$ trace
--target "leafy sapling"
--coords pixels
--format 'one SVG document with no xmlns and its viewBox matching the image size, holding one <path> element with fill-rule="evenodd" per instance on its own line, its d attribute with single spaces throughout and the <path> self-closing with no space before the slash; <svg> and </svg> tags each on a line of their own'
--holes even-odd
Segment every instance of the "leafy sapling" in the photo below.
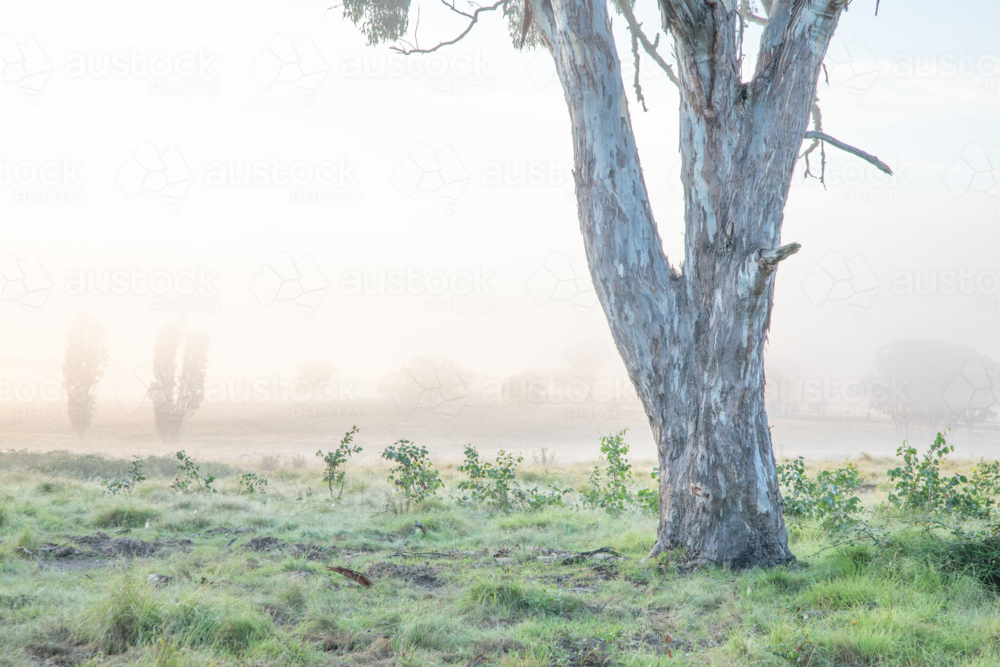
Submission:
<svg viewBox="0 0 1000 667">
<path fill-rule="evenodd" d="M 436 495 L 437 490 L 443 486 L 439 472 L 432 466 L 426 447 L 416 445 L 402 438 L 383 450 L 381 457 L 396 464 L 390 471 L 388 477 L 405 501 L 405 510 L 413 504 L 418 503 Z"/>
<path fill-rule="evenodd" d="M 211 491 L 213 493 L 218 492 L 210 485 L 217 479 L 211 475 L 203 478 L 200 473 L 200 467 L 191 457 L 186 454 L 185 450 L 181 450 L 174 455 L 181 462 L 177 467 L 177 474 L 170 488 L 181 490 L 194 489 L 195 487 L 191 484 L 197 484 L 197 490 Z"/>
<path fill-rule="evenodd" d="M 331 498 L 333 498 L 333 484 L 340 483 L 340 489 L 337 498 L 342 496 L 345 478 L 345 471 L 339 469 L 353 454 L 362 452 L 362 447 L 356 445 L 352 446 L 353 437 L 360 431 L 355 424 L 345 435 L 336 449 L 328 453 L 324 454 L 322 450 L 317 451 L 316 456 L 323 459 L 325 466 L 323 481 L 327 482 Z"/>
<path fill-rule="evenodd" d="M 601 468 L 596 465 L 590 477 L 587 490 L 583 492 L 584 504 L 594 508 L 602 508 L 613 514 L 622 512 L 636 504 L 637 500 L 627 487 L 632 480 L 631 465 L 626 458 L 630 447 L 623 441 L 627 428 L 615 434 L 601 437 L 601 458 L 608 462 L 602 474 Z"/>
<path fill-rule="evenodd" d="M 133 455 L 133 459 L 129 466 L 124 478 L 110 482 L 106 487 L 109 493 L 116 495 L 123 492 L 129 495 L 132 493 L 136 484 L 147 479 L 142 473 L 142 458 Z"/>
<path fill-rule="evenodd" d="M 247 472 L 240 478 L 239 485 L 239 493 L 242 495 L 264 495 L 266 492 L 265 488 L 268 484 L 268 480 L 259 476 L 255 473 Z"/>
</svg>

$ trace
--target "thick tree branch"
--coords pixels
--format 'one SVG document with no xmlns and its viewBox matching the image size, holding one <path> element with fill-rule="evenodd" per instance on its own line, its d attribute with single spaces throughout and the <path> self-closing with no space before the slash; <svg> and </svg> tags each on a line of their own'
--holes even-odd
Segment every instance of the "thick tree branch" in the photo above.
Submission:
<svg viewBox="0 0 1000 667">
<path fill-rule="evenodd" d="M 873 165 L 883 172 L 889 175 L 893 174 L 891 168 L 885 163 L 875 156 L 843 142 L 823 132 L 809 131 L 804 134 L 804 139 L 811 139 L 829 143 L 835 147 L 860 158 Z"/>
<path fill-rule="evenodd" d="M 457 9 L 454 4 L 450 4 L 444 0 L 441 3 L 454 12 L 470 19 L 470 21 L 466 28 L 454 39 L 440 43 L 433 47 L 428 49 L 422 49 L 414 45 L 404 44 L 400 46 L 391 46 L 392 50 L 405 55 L 409 55 L 418 53 L 423 54 L 432 53 L 443 47 L 452 45 L 458 42 L 469 34 L 478 21 L 481 14 L 485 12 L 494 11 L 504 5 L 509 0 L 499 0 L 493 5 L 479 7 L 471 14 Z"/>
</svg>

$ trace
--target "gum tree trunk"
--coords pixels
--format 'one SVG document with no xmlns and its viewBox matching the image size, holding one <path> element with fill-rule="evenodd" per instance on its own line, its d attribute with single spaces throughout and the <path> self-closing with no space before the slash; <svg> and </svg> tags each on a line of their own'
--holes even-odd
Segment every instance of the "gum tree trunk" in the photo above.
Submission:
<svg viewBox="0 0 1000 667">
<path fill-rule="evenodd" d="M 672 267 L 664 254 L 649 202 L 634 138 L 607 6 L 602 0 L 530 0 L 533 25 L 554 58 L 571 117 L 579 218 L 592 278 L 618 348 L 648 416 L 657 443 L 660 468 L 660 521 L 655 552 L 683 548 L 689 565 L 718 564 L 735 568 L 779 565 L 795 559 L 788 547 L 764 401 L 763 353 L 773 300 L 773 274 L 778 262 L 798 250 L 798 244 L 780 245 L 784 204 L 814 98 L 821 64 L 844 1 L 779 0 L 773 4 L 760 48 L 757 70 L 750 83 L 739 80 L 738 25 L 732 0 L 659 0 L 665 27 L 675 38 L 680 90 L 680 140 L 686 236 L 683 272 Z"/>
</svg>

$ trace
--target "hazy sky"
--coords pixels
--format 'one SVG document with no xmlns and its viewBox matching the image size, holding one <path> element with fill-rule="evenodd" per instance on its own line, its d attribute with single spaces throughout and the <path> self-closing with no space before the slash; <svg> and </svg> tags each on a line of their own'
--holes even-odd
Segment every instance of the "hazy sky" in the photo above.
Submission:
<svg viewBox="0 0 1000 667">
<path fill-rule="evenodd" d="M 58 2 L 2 3 L 0 113 L 0 322 L 0 374 L 27 372 L 36 357 L 60 358 L 71 319 L 84 308 L 99 312 L 108 329 L 112 356 L 127 369 L 149 358 L 156 331 L 184 309 L 190 326 L 212 334 L 211 374 L 227 378 L 291 369 L 305 360 L 327 358 L 373 394 L 378 378 L 417 357 L 436 356 L 496 376 L 552 366 L 570 349 L 606 349 L 613 344 L 584 267 L 571 180 L 571 143 L 565 102 L 547 53 L 513 51 L 500 17 L 490 17 L 459 45 L 428 56 L 401 57 L 385 46 L 371 47 L 329 2 Z M 840 24 L 819 90 L 826 131 L 881 157 L 897 171 L 892 180 L 852 157 L 827 149 L 827 187 L 797 178 L 786 210 L 783 240 L 802 242 L 803 250 L 779 269 L 768 355 L 768 374 L 852 378 L 871 370 L 876 348 L 898 338 L 936 338 L 969 345 L 1000 359 L 1000 57 L 994 26 L 1000 24 L 1000 3 L 888 0 L 874 17 L 874 2 L 854 2 Z M 680 261 L 682 228 L 675 89 L 643 58 L 642 81 L 649 112 L 630 100 L 646 178 L 666 251 L 673 262 Z M 420 43 L 425 46 L 461 27 L 427 1 L 422 8 Z M 633 71 L 622 20 L 614 22 L 629 92 Z M 640 19 L 650 28 L 659 24 L 654 2 L 639 2 Z M 758 33 L 750 32 L 745 49 L 752 53 Z"/>
</svg>

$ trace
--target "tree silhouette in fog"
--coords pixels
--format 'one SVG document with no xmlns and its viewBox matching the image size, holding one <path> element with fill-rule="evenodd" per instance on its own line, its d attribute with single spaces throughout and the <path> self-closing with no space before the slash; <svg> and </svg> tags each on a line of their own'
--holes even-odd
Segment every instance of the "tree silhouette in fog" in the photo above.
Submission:
<svg viewBox="0 0 1000 667">
<path fill-rule="evenodd" d="M 154 377 L 149 389 L 149 394 L 152 399 L 157 433 L 164 443 L 171 444 L 178 442 L 184 420 L 199 408 L 204 396 L 207 356 L 210 338 L 206 331 L 185 333 L 183 318 L 162 327 L 155 341 L 153 355 Z"/>
<path fill-rule="evenodd" d="M 106 331 L 99 321 L 96 314 L 82 312 L 76 318 L 69 332 L 64 360 L 62 367 L 70 423 L 79 437 L 83 438 L 96 411 L 96 389 L 109 363 L 109 354 L 106 342 Z"/>
<path fill-rule="evenodd" d="M 883 381 L 884 393 L 873 398 L 873 407 L 892 418 L 899 432 L 908 436 L 911 426 L 921 430 L 934 430 L 963 423 L 971 430 L 975 424 L 985 421 L 995 414 L 1000 396 L 1000 366 L 993 359 L 969 346 L 950 344 L 942 341 L 906 339 L 894 341 L 877 351 L 876 368 Z"/>
</svg>

